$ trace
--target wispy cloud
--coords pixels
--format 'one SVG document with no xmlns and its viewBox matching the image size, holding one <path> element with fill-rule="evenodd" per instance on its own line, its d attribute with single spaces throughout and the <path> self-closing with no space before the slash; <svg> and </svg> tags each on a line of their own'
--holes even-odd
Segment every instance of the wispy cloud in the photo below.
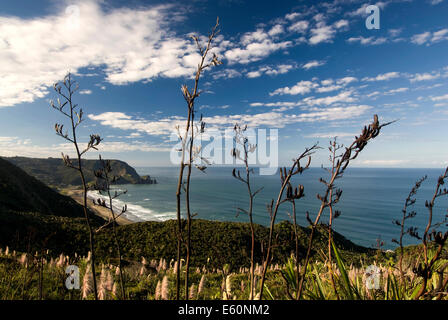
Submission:
<svg viewBox="0 0 448 320">
<path fill-rule="evenodd" d="M 424 44 L 428 45 L 433 44 L 439 42 L 448 40 L 448 28 L 444 28 L 446 29 L 441 29 L 435 32 L 432 32 L 428 31 L 418 34 L 415 35 L 411 37 L 411 42 L 418 45 L 422 45 Z"/>
<path fill-rule="evenodd" d="M 367 77 L 363 78 L 363 81 L 387 81 L 396 78 L 400 77 L 400 73 L 398 72 L 387 72 L 389 73 L 380 74 L 375 77 Z"/>
<path fill-rule="evenodd" d="M 314 61 L 311 61 L 302 65 L 302 68 L 308 70 L 312 68 L 313 68 L 325 65 L 326 62 L 324 61 L 312 60 Z"/>
</svg>

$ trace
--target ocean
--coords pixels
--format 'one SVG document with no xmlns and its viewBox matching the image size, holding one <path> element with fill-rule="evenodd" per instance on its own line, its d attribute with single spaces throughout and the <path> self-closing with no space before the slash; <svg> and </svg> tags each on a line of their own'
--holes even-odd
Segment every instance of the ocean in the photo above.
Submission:
<svg viewBox="0 0 448 320">
<path fill-rule="evenodd" d="M 391 222 L 395 219 L 401 220 L 404 201 L 417 180 L 426 174 L 428 178 L 417 193 L 417 202 L 411 210 L 417 211 L 417 217 L 407 220 L 407 226 L 416 226 L 422 235 L 427 222 L 428 212 L 424 205 L 425 200 L 431 200 L 439 175 L 444 171 L 440 169 L 404 169 L 348 168 L 343 178 L 337 180 L 337 186 L 343 189 L 341 200 L 334 208 L 341 211 L 341 216 L 334 221 L 334 229 L 357 244 L 373 248 L 379 238 L 384 242 L 383 249 L 391 249 L 397 247 L 391 240 L 399 237 L 400 228 Z M 210 220 L 248 222 L 248 218 L 244 213 L 237 214 L 237 207 L 248 208 L 247 188 L 244 184 L 232 177 L 232 167 L 209 167 L 204 174 L 198 170 L 193 170 L 191 185 L 191 210 L 198 215 L 194 218 Z M 135 221 L 162 221 L 176 218 L 176 188 L 179 169 L 175 167 L 143 167 L 135 169 L 142 175 L 148 174 L 157 179 L 158 184 L 150 185 L 122 185 L 118 189 L 126 189 L 127 193 L 114 202 L 117 208 L 127 204 L 126 218 Z M 302 174 L 294 177 L 292 185 L 302 184 L 305 188 L 305 197 L 296 202 L 297 218 L 300 225 L 307 226 L 306 211 L 312 219 L 321 205 L 315 194 L 324 192 L 325 186 L 319 182 L 319 177 L 328 178 L 328 173 L 321 168 L 311 168 Z M 279 175 L 267 176 L 260 176 L 256 168 L 252 178 L 253 191 L 262 186 L 264 189 L 255 197 L 254 212 L 254 222 L 268 226 L 270 218 L 265 205 L 276 198 L 280 187 Z M 436 222 L 440 220 L 447 214 L 448 202 L 446 198 L 439 198 L 434 210 Z M 290 220 L 291 207 L 290 203 L 283 203 L 279 210 L 277 221 Z M 407 236 L 404 240 L 405 244 L 414 244 L 418 241 Z M 322 222 L 329 215 L 326 210 Z M 181 199 L 184 203 L 184 193 Z"/>
</svg>

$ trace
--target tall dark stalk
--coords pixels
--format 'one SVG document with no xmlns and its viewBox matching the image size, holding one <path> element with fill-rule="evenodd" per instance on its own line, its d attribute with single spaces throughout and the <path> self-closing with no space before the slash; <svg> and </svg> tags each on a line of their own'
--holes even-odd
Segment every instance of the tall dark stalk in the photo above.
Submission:
<svg viewBox="0 0 448 320">
<path fill-rule="evenodd" d="M 77 128 L 83 121 L 83 110 L 81 109 L 77 113 L 78 105 L 73 102 L 73 95 L 78 91 L 79 86 L 76 82 L 72 80 L 71 73 L 68 73 L 62 82 L 54 84 L 54 89 L 59 96 L 57 100 L 57 105 L 51 100 L 51 106 L 60 112 L 70 120 L 71 136 L 69 136 L 68 132 L 63 133 L 63 124 L 55 124 L 55 130 L 57 135 L 72 143 L 75 149 L 77 161 L 73 163 L 69 156 L 62 153 L 62 157 L 64 162 L 67 167 L 74 169 L 78 171 L 81 179 L 83 191 L 83 209 L 86 222 L 88 228 L 91 257 L 91 266 L 93 277 L 93 287 L 95 299 L 98 299 L 97 290 L 97 285 L 95 271 L 94 231 L 90 219 L 87 204 L 87 196 L 88 188 L 82 165 L 82 156 L 87 152 L 92 149 L 96 150 L 101 141 L 100 135 L 90 135 L 90 140 L 85 149 L 81 151 L 78 144 L 77 133 Z"/>
<path fill-rule="evenodd" d="M 254 152 L 257 146 L 250 144 L 248 139 L 244 134 L 248 126 L 242 127 L 238 124 L 234 125 L 235 143 L 243 147 L 243 157 L 241 157 L 240 150 L 235 147 L 232 151 L 232 156 L 241 160 L 244 162 L 245 170 L 245 178 L 242 177 L 240 171 L 234 168 L 232 172 L 233 177 L 242 182 L 246 185 L 249 197 L 249 205 L 248 209 L 238 208 L 238 211 L 246 214 L 249 218 L 249 222 L 251 233 L 251 246 L 250 269 L 250 291 L 249 298 L 250 300 L 254 299 L 255 295 L 255 231 L 253 219 L 253 205 L 255 196 L 264 188 L 260 188 L 253 193 L 252 190 L 250 176 L 253 171 L 249 166 L 249 154 Z"/>
<path fill-rule="evenodd" d="M 192 216 L 190 208 L 190 188 L 191 172 L 194 159 L 193 149 L 194 141 L 194 115 L 195 99 L 200 96 L 199 86 L 199 82 L 201 74 L 206 68 L 222 64 L 214 53 L 211 60 L 207 61 L 208 56 L 212 47 L 212 42 L 218 33 L 219 20 L 218 18 L 216 24 L 209 35 L 207 44 L 205 48 L 199 43 L 199 39 L 195 36 L 192 37 L 196 44 L 198 50 L 201 55 L 201 59 L 196 70 L 193 90 L 191 93 L 186 85 L 182 85 L 182 93 L 187 103 L 188 111 L 184 136 L 178 136 L 181 140 L 181 160 L 176 194 L 177 218 L 178 225 L 177 236 L 177 255 L 176 272 L 177 276 L 176 281 L 176 299 L 180 300 L 180 274 L 181 248 L 183 237 L 183 224 L 181 214 L 181 193 L 183 185 L 186 196 L 186 221 L 187 225 L 186 248 L 187 253 L 186 256 L 185 294 L 185 300 L 188 300 L 188 295 L 189 271 L 191 252 L 191 228 Z M 187 175 L 187 179 L 184 186 L 183 176 L 186 167 L 188 168 Z M 187 163 L 185 160 L 185 154 L 188 148 L 189 153 Z"/>
<path fill-rule="evenodd" d="M 416 211 L 408 212 L 409 208 L 415 204 L 416 200 L 414 197 L 417 193 L 421 185 L 427 178 L 427 176 L 424 176 L 416 182 L 414 186 L 411 190 L 406 199 L 402 212 L 403 215 L 401 221 L 397 220 L 393 220 L 393 223 L 400 227 L 400 235 L 399 240 L 393 239 L 392 238 L 392 242 L 397 243 L 400 248 L 399 268 L 400 274 L 400 281 L 406 289 L 406 282 L 404 281 L 403 260 L 404 252 L 403 239 L 405 235 L 409 235 L 416 238 L 421 240 L 417 232 L 417 228 L 411 227 L 405 230 L 405 224 L 407 220 L 416 216 Z"/>
<path fill-rule="evenodd" d="M 333 228 L 332 230 L 333 220 L 339 216 L 339 211 L 333 211 L 333 204 L 338 200 L 340 196 L 339 191 L 334 192 L 334 188 L 331 188 L 329 195 L 330 200 L 328 205 L 329 209 L 328 239 L 328 246 L 327 250 L 330 275 L 330 279 L 332 284 L 333 290 L 338 301 L 340 299 L 339 296 L 336 285 L 333 273 L 332 256 Z M 337 155 L 338 150 L 342 148 L 342 146 L 338 144 L 335 137 L 334 141 L 330 141 L 330 148 L 329 146 L 330 155 L 329 159 L 332 166 L 329 172 L 331 176 L 334 174 L 335 170 Z M 337 197 L 334 200 L 334 194 Z"/>
<path fill-rule="evenodd" d="M 111 224 L 112 226 L 112 231 L 118 255 L 119 269 L 120 283 L 122 299 L 126 301 L 125 283 L 123 273 L 123 268 L 121 247 L 116 228 L 117 226 L 117 218 L 119 217 L 127 211 L 127 206 L 125 205 L 122 209 L 120 214 L 116 216 L 113 206 L 113 201 L 121 195 L 126 193 L 128 191 L 119 192 L 115 191 L 114 195 L 111 194 L 111 184 L 116 182 L 119 178 L 115 176 L 111 176 L 112 172 L 112 169 L 110 160 L 104 160 L 99 156 L 100 165 L 101 165 L 100 169 L 94 171 L 95 177 L 100 180 L 99 185 L 97 182 L 96 188 L 100 193 L 105 191 L 107 195 L 108 205 L 105 200 L 98 199 L 94 204 L 104 207 L 110 211 L 111 216 L 108 222 L 97 230 L 98 232 L 106 227 Z"/>
</svg>

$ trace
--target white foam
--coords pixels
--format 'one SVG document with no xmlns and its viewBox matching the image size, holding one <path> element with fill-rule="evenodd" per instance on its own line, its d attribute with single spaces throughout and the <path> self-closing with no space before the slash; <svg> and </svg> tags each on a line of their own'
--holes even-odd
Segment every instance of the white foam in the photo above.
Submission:
<svg viewBox="0 0 448 320">
<path fill-rule="evenodd" d="M 151 221 L 163 221 L 175 218 L 176 216 L 176 212 L 156 212 L 150 209 L 143 207 L 139 205 L 130 203 L 126 203 L 118 199 L 113 199 L 113 206 L 114 212 L 119 213 L 121 212 L 123 207 L 127 204 L 127 209 L 123 216 L 127 219 L 134 222 Z M 97 191 L 89 191 L 87 195 L 89 199 L 97 200 L 99 198 L 107 201 L 109 200 L 107 196 L 101 194 Z"/>
</svg>

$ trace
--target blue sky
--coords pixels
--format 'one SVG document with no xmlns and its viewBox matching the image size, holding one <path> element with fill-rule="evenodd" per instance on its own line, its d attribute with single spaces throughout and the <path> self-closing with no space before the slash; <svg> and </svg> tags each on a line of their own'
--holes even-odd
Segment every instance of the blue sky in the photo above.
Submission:
<svg viewBox="0 0 448 320">
<path fill-rule="evenodd" d="M 181 123 L 187 112 L 180 88 L 183 83 L 190 85 L 198 57 L 189 35 L 206 36 L 219 14 L 222 29 L 213 50 L 223 60 L 223 65 L 206 71 L 200 83 L 204 92 L 197 101 L 197 108 L 211 128 L 231 128 L 236 121 L 243 121 L 253 128 L 279 128 L 279 164 L 286 164 L 306 147 L 318 141 L 325 147 L 331 137 L 338 136 L 340 143 L 348 143 L 376 113 L 384 120 L 400 119 L 384 131 L 352 165 L 357 166 L 380 167 L 441 167 L 448 164 L 446 125 L 448 118 L 448 22 L 448 0 L 402 0 L 375 2 L 348 0 L 321 1 L 271 1 L 192 1 L 188 2 L 136 1 L 2 1 L 0 11 L 0 155 L 13 156 L 58 157 L 61 151 L 70 153 L 70 148 L 53 133 L 53 124 L 64 119 L 49 107 L 49 100 L 55 97 L 51 85 L 71 69 L 82 88 L 76 99 L 88 117 L 80 133 L 85 140 L 89 133 L 98 133 L 105 139 L 100 153 L 106 157 L 122 159 L 135 166 L 169 165 L 170 135 L 176 124 Z M 367 30 L 365 7 L 375 3 L 380 9 L 380 30 Z M 314 167 L 327 162 L 327 155 L 324 149 L 314 158 Z"/>
</svg>

